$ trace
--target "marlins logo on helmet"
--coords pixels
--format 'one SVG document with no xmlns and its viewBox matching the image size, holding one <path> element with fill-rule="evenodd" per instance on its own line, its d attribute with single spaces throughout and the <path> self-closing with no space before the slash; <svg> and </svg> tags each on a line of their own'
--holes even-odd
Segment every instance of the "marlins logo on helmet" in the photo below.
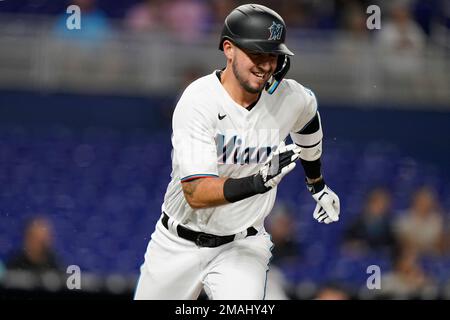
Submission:
<svg viewBox="0 0 450 320">
<path fill-rule="evenodd" d="M 270 36 L 269 36 L 268 40 L 280 40 L 282 35 L 283 29 L 283 25 L 279 24 L 278 24 L 274 21 L 273 21 L 271 26 L 268 28 L 270 32 Z"/>
</svg>

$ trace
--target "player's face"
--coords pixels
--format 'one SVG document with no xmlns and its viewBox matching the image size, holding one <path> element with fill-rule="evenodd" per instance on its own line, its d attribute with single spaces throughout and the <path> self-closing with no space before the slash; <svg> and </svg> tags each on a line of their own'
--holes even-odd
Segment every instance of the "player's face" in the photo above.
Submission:
<svg viewBox="0 0 450 320">
<path fill-rule="evenodd" d="M 252 52 L 235 47 L 235 52 L 232 64 L 232 68 L 234 75 L 241 85 L 247 92 L 255 94 L 261 92 L 264 88 L 265 85 L 275 70 L 277 63 L 277 54 L 258 53 Z"/>
</svg>

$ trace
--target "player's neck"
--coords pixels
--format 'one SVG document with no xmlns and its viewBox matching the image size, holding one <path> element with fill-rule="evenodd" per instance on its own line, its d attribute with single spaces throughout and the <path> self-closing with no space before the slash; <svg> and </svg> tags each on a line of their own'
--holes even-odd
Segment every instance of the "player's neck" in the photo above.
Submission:
<svg viewBox="0 0 450 320">
<path fill-rule="evenodd" d="M 254 94 L 249 92 L 242 88 L 238 81 L 230 69 L 226 68 L 221 74 L 221 82 L 223 86 L 233 100 L 242 107 L 247 108 L 253 104 L 254 102 L 258 100 L 259 94 L 257 93 Z"/>
</svg>

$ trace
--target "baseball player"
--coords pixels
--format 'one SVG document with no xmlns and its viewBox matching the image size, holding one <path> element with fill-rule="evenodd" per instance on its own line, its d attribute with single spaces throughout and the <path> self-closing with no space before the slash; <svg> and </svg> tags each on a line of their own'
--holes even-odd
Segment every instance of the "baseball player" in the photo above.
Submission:
<svg viewBox="0 0 450 320">
<path fill-rule="evenodd" d="M 298 159 L 305 172 L 307 186 L 317 204 L 312 217 L 325 224 L 338 221 L 340 208 L 338 196 L 326 185 L 321 173 L 322 133 L 321 122 L 314 93 L 292 79 L 283 79 L 289 69 L 291 52 L 285 44 L 286 28 L 284 21 L 275 11 L 261 5 L 247 4 L 234 9 L 225 20 L 219 47 L 224 53 L 227 63 L 223 70 L 217 70 L 191 83 L 185 90 L 178 102 L 173 115 L 172 156 L 172 173 L 162 206 L 162 213 L 148 246 L 135 293 L 135 299 L 197 299 L 203 287 L 209 299 L 264 299 L 266 278 L 273 243 L 264 228 L 264 220 L 274 205 L 278 185 L 285 175 L 292 171 Z M 289 134 L 295 143 L 287 145 L 283 143 Z"/>
</svg>

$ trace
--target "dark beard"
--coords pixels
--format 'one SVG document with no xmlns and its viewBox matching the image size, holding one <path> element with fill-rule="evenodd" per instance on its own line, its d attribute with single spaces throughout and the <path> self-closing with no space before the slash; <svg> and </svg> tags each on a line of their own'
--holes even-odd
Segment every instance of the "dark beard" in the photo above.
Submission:
<svg viewBox="0 0 450 320">
<path fill-rule="evenodd" d="M 257 94 L 261 92 L 263 89 L 265 85 L 265 83 L 260 87 L 262 88 L 255 88 L 250 86 L 248 82 L 244 81 L 244 80 L 239 73 L 237 69 L 237 67 L 235 61 L 233 61 L 232 66 L 232 68 L 234 75 L 242 87 L 248 92 L 253 94 Z"/>
</svg>

